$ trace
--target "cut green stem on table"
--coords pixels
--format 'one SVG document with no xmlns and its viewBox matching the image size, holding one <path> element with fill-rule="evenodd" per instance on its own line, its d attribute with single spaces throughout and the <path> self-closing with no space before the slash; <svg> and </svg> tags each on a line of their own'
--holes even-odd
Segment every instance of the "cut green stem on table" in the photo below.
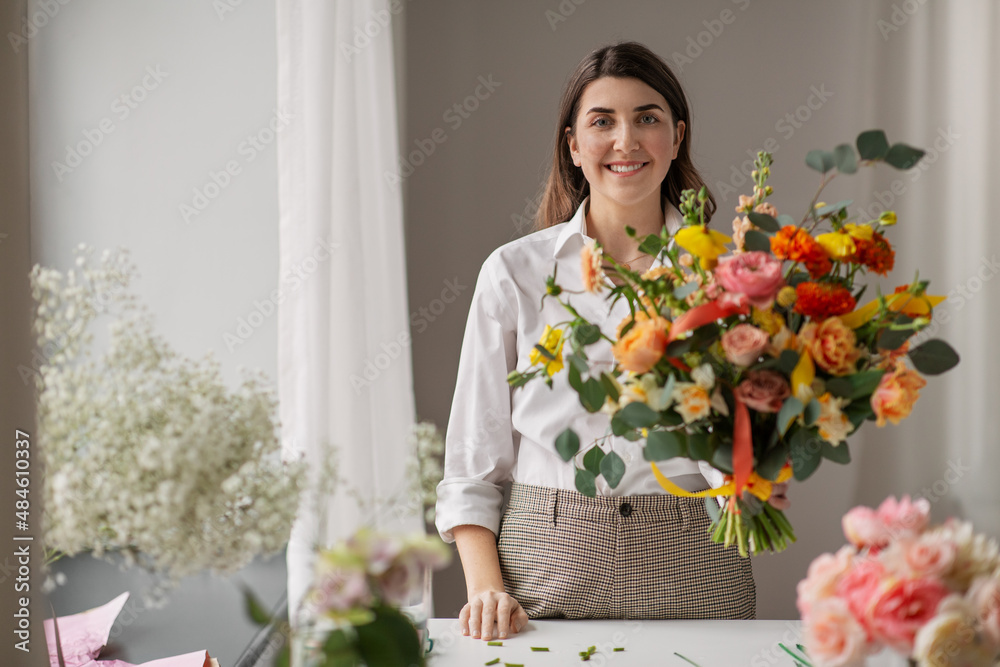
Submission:
<svg viewBox="0 0 1000 667">
<path fill-rule="evenodd" d="M 504 642 L 500 641 L 490 641 L 486 644 L 489 646 L 502 646 Z"/>
<path fill-rule="evenodd" d="M 625 651 L 625 648 L 623 647 L 617 647 L 613 648 L 614 653 L 615 652 L 621 652 Z"/>
<path fill-rule="evenodd" d="M 550 648 L 544 647 L 530 647 L 532 651 L 537 652 L 548 652 Z"/>
<path fill-rule="evenodd" d="M 674 651 L 674 655 L 678 657 L 692 665 L 696 667 L 700 667 L 699 665 L 688 658 Z"/>
<path fill-rule="evenodd" d="M 500 658 L 496 658 L 492 660 L 484 663 L 484 665 L 488 667 L 488 666 L 495 665 L 499 664 L 500 660 Z"/>
<path fill-rule="evenodd" d="M 797 666 L 801 665 L 805 667 L 813 667 L 813 666 L 804 655 L 805 651 L 801 644 L 796 645 L 803 654 L 803 655 L 797 654 L 779 641 L 778 646 L 791 656 L 795 661 Z"/>
</svg>

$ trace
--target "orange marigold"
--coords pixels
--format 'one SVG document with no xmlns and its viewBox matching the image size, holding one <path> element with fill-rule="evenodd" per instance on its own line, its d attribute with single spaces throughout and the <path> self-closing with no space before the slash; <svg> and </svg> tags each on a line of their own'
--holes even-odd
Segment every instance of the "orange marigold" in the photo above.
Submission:
<svg viewBox="0 0 1000 667">
<path fill-rule="evenodd" d="M 778 259 L 786 259 L 803 264 L 814 279 L 823 276 L 831 271 L 832 265 L 826 252 L 812 236 L 804 230 L 792 225 L 787 225 L 777 232 L 771 239 L 771 246 L 772 252 Z"/>
<path fill-rule="evenodd" d="M 855 239 L 856 251 L 849 261 L 857 264 L 861 264 L 878 274 L 885 276 L 894 267 L 894 250 L 884 236 L 875 231 L 870 240 Z"/>
<path fill-rule="evenodd" d="M 828 283 L 803 282 L 796 286 L 797 299 L 793 310 L 814 320 L 821 321 L 831 317 L 851 312 L 856 307 L 856 301 L 848 289 L 842 286 Z"/>
</svg>

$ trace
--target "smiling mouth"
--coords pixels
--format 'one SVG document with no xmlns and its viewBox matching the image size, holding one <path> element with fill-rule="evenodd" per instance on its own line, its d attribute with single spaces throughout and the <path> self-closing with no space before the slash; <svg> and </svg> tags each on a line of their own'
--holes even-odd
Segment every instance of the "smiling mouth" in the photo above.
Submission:
<svg viewBox="0 0 1000 667">
<path fill-rule="evenodd" d="M 636 172 L 648 164 L 648 162 L 627 165 L 609 164 L 604 166 L 615 174 L 628 174 Z"/>
</svg>

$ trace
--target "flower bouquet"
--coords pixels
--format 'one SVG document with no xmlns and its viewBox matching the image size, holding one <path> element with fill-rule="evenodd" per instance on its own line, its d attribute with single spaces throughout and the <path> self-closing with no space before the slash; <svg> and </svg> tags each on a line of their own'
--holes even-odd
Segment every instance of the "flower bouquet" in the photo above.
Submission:
<svg viewBox="0 0 1000 667">
<path fill-rule="evenodd" d="M 877 510 L 858 506 L 843 516 L 843 529 L 850 543 L 835 554 L 822 554 L 811 563 L 807 577 L 798 584 L 798 607 L 803 618 L 806 649 L 814 666 L 862 665 L 866 656 L 886 646 L 924 667 L 1000 665 L 1000 559 L 996 542 L 972 531 L 971 523 L 950 519 L 940 526 L 928 527 L 929 501 L 889 498 Z"/>
<path fill-rule="evenodd" d="M 585 410 L 608 413 L 610 434 L 644 442 L 644 457 L 664 490 L 677 495 L 706 497 L 714 541 L 737 545 L 741 554 L 783 550 L 796 536 L 782 512 L 768 503 L 775 482 L 808 479 L 824 458 L 844 465 L 851 460 L 846 438 L 866 420 L 897 423 L 910 413 L 928 374 L 942 373 L 958 363 L 958 355 L 942 340 L 928 340 L 911 348 L 910 338 L 930 323 L 932 310 L 943 298 L 927 294 L 928 281 L 916 279 L 857 307 L 868 286 L 862 279 L 870 272 L 884 276 L 893 268 L 894 252 L 884 234 L 897 220 L 890 210 L 874 220 L 851 221 L 845 200 L 827 206 L 818 199 L 835 175 L 882 162 L 902 170 L 913 167 L 924 152 L 900 143 L 890 146 L 882 130 L 872 130 L 859 135 L 856 148 L 844 143 L 832 151 L 810 151 L 805 162 L 822 175 L 819 188 L 799 222 L 769 203 L 771 155 L 761 151 L 755 162 L 753 195 L 740 195 L 732 238 L 706 226 L 707 191 L 683 191 L 679 207 L 685 224 L 672 238 L 667 231 L 641 239 L 640 249 L 656 258 L 652 269 L 640 274 L 604 255 L 596 240 L 582 248 L 582 289 L 613 302 L 625 298 L 631 310 L 612 337 L 580 315 L 554 274 L 547 279 L 547 298 L 557 298 L 571 318 L 548 326 L 532 354 L 529 367 L 512 372 L 507 380 L 515 387 L 540 378 L 552 386 L 552 375 L 564 369 Z M 626 468 L 622 457 L 592 442 L 576 462 L 576 488 L 593 497 L 597 476 L 616 488 Z M 690 494 L 662 475 L 656 463 L 676 456 L 703 462 L 726 475 L 722 487 Z M 578 435 L 569 427 L 555 441 L 556 450 L 567 462 L 581 453 Z M 587 347 L 610 342 L 614 361 L 609 371 L 589 359 Z M 620 284 L 610 284 L 606 271 L 618 276 Z"/>
<path fill-rule="evenodd" d="M 352 667 L 359 665 L 425 665 L 426 618 L 429 613 L 429 586 L 431 570 L 447 566 L 452 553 L 439 539 L 420 534 L 405 538 L 381 534 L 363 528 L 349 539 L 331 549 L 319 551 L 313 585 L 303 600 L 294 632 L 292 664 L 297 666 Z"/>
</svg>

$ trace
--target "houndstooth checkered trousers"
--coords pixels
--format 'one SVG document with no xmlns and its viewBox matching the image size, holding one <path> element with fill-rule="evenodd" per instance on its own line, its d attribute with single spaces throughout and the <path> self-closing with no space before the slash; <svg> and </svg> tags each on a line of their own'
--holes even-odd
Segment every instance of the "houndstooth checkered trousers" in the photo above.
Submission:
<svg viewBox="0 0 1000 667">
<path fill-rule="evenodd" d="M 530 618 L 562 617 L 566 618 L 665 619 L 695 618 L 714 619 L 753 619 L 756 615 L 756 597 L 750 559 L 740 557 L 736 550 L 712 542 L 708 531 L 710 521 L 702 499 L 662 495 L 602 496 L 591 499 L 575 491 L 513 483 L 509 504 L 501 520 L 498 548 L 501 569 L 507 592 L 518 600 Z"/>
</svg>

